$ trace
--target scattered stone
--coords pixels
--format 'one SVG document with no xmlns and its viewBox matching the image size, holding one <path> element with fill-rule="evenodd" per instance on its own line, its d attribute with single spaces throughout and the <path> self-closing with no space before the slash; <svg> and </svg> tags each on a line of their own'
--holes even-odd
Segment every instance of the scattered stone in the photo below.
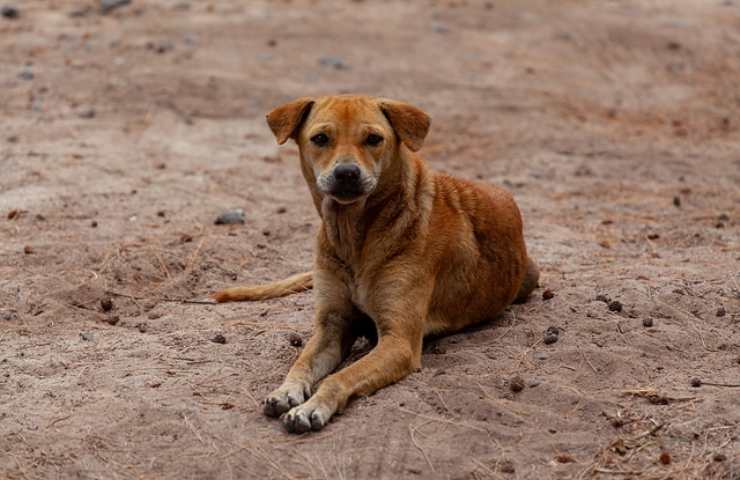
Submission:
<svg viewBox="0 0 740 480">
<path fill-rule="evenodd" d="M 660 235 L 656 233 L 652 233 L 647 235 L 647 238 L 651 240 L 655 240 L 660 238 Z"/>
<path fill-rule="evenodd" d="M 18 75 L 18 78 L 28 81 L 33 80 L 35 75 L 34 74 L 30 69 L 26 68 Z"/>
<path fill-rule="evenodd" d="M 621 302 L 620 302 L 616 300 L 615 301 L 611 301 L 608 305 L 608 309 L 613 312 L 620 312 L 623 310 L 623 306 Z"/>
<path fill-rule="evenodd" d="M 187 234 L 182 234 L 180 238 L 180 242 L 183 243 L 189 243 L 193 241 L 193 237 L 191 235 Z"/>
<path fill-rule="evenodd" d="M 516 375 L 510 379 L 509 386 L 510 390 L 515 393 L 521 392 L 524 389 L 525 385 L 524 381 L 520 376 Z"/>
<path fill-rule="evenodd" d="M 114 306 L 111 298 L 110 297 L 106 297 L 106 298 L 101 299 L 100 303 L 102 311 L 104 312 L 108 312 L 112 310 Z"/>
<path fill-rule="evenodd" d="M 12 135 L 8 137 L 7 137 L 6 141 L 9 143 L 16 143 L 19 141 L 19 137 L 16 135 Z"/>
<path fill-rule="evenodd" d="M 162 317 L 162 313 L 156 312 L 150 312 L 147 317 L 149 318 L 147 319 L 153 320 L 158 319 Z"/>
<path fill-rule="evenodd" d="M 724 228 L 725 226 L 723 222 L 718 222 L 715 224 L 715 228 L 720 229 Z"/>
<path fill-rule="evenodd" d="M 120 321 L 120 317 L 118 315 L 114 315 L 114 316 L 107 317 L 105 321 L 110 325 L 113 326 L 117 325 Z"/>
<path fill-rule="evenodd" d="M 157 216 L 163 218 L 166 216 L 166 212 L 163 210 L 161 210 L 157 212 Z"/>
<path fill-rule="evenodd" d="M 730 219 L 729 215 L 727 213 L 723 213 L 719 215 L 718 220 L 722 222 L 728 222 Z"/>
<path fill-rule="evenodd" d="M 287 212 L 287 208 L 285 207 L 279 207 L 276 211 L 276 213 L 281 214 L 283 214 Z"/>
<path fill-rule="evenodd" d="M 553 291 L 549 289 L 547 289 L 542 293 L 542 297 L 544 301 L 546 301 L 552 299 L 555 295 Z"/>
<path fill-rule="evenodd" d="M 449 32 L 449 28 L 445 25 L 440 23 L 435 22 L 432 26 L 432 29 L 435 33 L 439 33 L 444 34 Z"/>
<path fill-rule="evenodd" d="M 159 170 L 163 170 L 166 169 L 167 165 L 165 164 L 167 163 L 161 162 L 156 165 L 155 164 L 155 168 Z"/>
<path fill-rule="evenodd" d="M 724 317 L 726 314 L 726 310 L 724 306 L 720 306 L 717 310 L 716 312 L 716 316 L 719 317 Z"/>
<path fill-rule="evenodd" d="M 267 44 L 269 47 L 273 47 L 277 46 L 277 41 L 275 39 L 272 39 L 268 40 Z"/>
<path fill-rule="evenodd" d="M 654 324 L 654 322 L 652 318 L 644 318 L 642 322 L 643 326 L 647 328 L 652 327 Z"/>
<path fill-rule="evenodd" d="M 544 361 L 548 358 L 546 353 L 544 352 L 536 352 L 533 354 L 533 358 L 536 360 L 540 361 Z"/>
<path fill-rule="evenodd" d="M 0 8 L 0 13 L 2 17 L 11 20 L 18 19 L 20 15 L 18 8 L 12 5 L 5 5 Z"/>
<path fill-rule="evenodd" d="M 20 211 L 16 209 L 11 209 L 7 215 L 7 218 L 8 220 L 12 220 L 20 216 L 21 212 Z"/>
<path fill-rule="evenodd" d="M 146 48 L 153 51 L 158 54 L 163 54 L 169 51 L 174 49 L 175 47 L 174 43 L 170 41 L 162 41 L 157 43 L 153 42 L 146 42 Z"/>
<path fill-rule="evenodd" d="M 560 329 L 557 327 L 551 326 L 545 331 L 543 340 L 545 344 L 552 344 L 558 341 L 559 337 Z"/>
<path fill-rule="evenodd" d="M 220 215 L 214 222 L 216 225 L 239 224 L 245 224 L 245 214 L 244 210 L 240 208 L 235 208 L 237 209 L 228 210 Z"/>
<path fill-rule="evenodd" d="M 83 341 L 93 341 L 93 334 L 88 332 L 80 332 L 80 336 Z"/>
<path fill-rule="evenodd" d="M 338 57 L 328 56 L 324 56 L 319 59 L 319 64 L 326 67 L 330 67 L 336 70 L 347 70 L 351 68 L 346 64 L 342 58 Z"/>
<path fill-rule="evenodd" d="M 722 462 L 726 461 L 727 458 L 725 454 L 721 453 L 715 453 L 713 457 L 713 460 L 716 462 Z"/>
<path fill-rule="evenodd" d="M 211 338 L 211 341 L 214 343 L 222 344 L 226 344 L 226 339 L 223 334 L 218 334 Z"/>
<path fill-rule="evenodd" d="M 665 465 L 669 465 L 671 462 L 671 456 L 668 452 L 664 451 L 660 454 L 660 460 L 661 464 Z"/>
<path fill-rule="evenodd" d="M 681 201 L 680 197 L 676 196 L 674 196 L 673 199 L 673 205 L 676 207 L 681 207 Z"/>
<path fill-rule="evenodd" d="M 29 245 L 26 245 L 24 248 L 24 253 L 28 255 L 28 254 L 32 254 L 34 253 L 34 249 Z"/>
<path fill-rule="evenodd" d="M 35 217 L 36 220 L 41 221 L 45 221 L 46 219 L 46 217 L 42 214 L 36 214 Z"/>
<path fill-rule="evenodd" d="M 291 346 L 296 347 L 300 347 L 303 345 L 303 341 L 299 334 L 293 333 L 288 334 L 288 339 Z"/>
<path fill-rule="evenodd" d="M 271 234 L 270 230 L 266 229 L 265 228 L 262 232 L 263 235 L 266 236 L 270 236 Z"/>
<path fill-rule="evenodd" d="M 98 226 L 98 222 L 96 221 L 92 221 L 90 225 L 93 228 L 97 228 Z"/>
<path fill-rule="evenodd" d="M 148 329 L 148 327 L 146 323 L 145 322 L 141 322 L 137 324 L 136 323 L 136 327 L 140 333 L 146 333 Z"/>
<path fill-rule="evenodd" d="M 696 377 L 695 377 L 690 380 L 690 385 L 695 388 L 698 388 L 702 386 L 702 381 L 700 378 Z"/>
<path fill-rule="evenodd" d="M 116 9 L 130 4 L 132 0 L 101 0 L 100 5 L 101 13 L 104 15 L 109 13 Z"/>
<path fill-rule="evenodd" d="M 556 456 L 555 459 L 557 462 L 562 464 L 575 462 L 575 459 L 570 455 L 566 453 L 563 453 Z"/>
</svg>

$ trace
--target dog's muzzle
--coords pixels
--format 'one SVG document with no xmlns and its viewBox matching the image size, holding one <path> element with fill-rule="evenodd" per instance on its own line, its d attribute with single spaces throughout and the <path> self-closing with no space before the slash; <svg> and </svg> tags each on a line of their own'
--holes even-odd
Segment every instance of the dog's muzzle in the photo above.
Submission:
<svg viewBox="0 0 740 480">
<path fill-rule="evenodd" d="M 317 182 L 320 190 L 340 201 L 349 202 L 356 200 L 372 191 L 376 183 L 373 178 L 363 173 L 362 169 L 357 164 L 351 163 L 343 163 L 338 165 L 327 175 L 320 177 Z"/>
</svg>

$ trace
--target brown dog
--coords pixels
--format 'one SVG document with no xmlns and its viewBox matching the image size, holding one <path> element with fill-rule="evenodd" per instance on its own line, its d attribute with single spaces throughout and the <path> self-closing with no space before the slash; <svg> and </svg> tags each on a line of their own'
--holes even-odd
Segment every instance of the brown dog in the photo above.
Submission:
<svg viewBox="0 0 740 480">
<path fill-rule="evenodd" d="M 430 126 L 430 118 L 417 108 L 401 102 L 363 96 L 300 98 L 270 112 L 266 119 L 280 145 L 292 137 L 299 145 L 302 171 L 322 221 L 318 234 L 314 270 L 266 286 L 229 288 L 214 295 L 218 302 L 272 298 L 315 287 L 315 332 L 289 372 L 283 384 L 267 397 L 263 411 L 274 418 L 286 412 L 283 422 L 290 433 L 322 429 L 336 411 L 341 411 L 351 397 L 368 395 L 420 368 L 423 336 L 456 331 L 495 316 L 513 301 L 524 301 L 537 284 L 539 274 L 535 263 L 527 256 L 520 213 L 511 195 L 502 189 L 455 178 L 431 171 L 415 152 L 420 149 Z M 368 332 L 378 340 L 373 350 L 350 366 L 331 374 L 346 356 L 357 337 Z"/>
</svg>

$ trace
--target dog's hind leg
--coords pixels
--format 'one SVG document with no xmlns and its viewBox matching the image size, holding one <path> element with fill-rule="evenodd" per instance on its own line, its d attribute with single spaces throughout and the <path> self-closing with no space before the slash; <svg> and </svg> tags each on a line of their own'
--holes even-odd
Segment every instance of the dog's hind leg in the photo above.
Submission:
<svg viewBox="0 0 740 480">
<path fill-rule="evenodd" d="M 535 262 L 529 256 L 527 259 L 527 270 L 524 279 L 515 299 L 513 303 L 525 303 L 532 291 L 537 287 L 539 278 L 539 270 Z"/>
</svg>

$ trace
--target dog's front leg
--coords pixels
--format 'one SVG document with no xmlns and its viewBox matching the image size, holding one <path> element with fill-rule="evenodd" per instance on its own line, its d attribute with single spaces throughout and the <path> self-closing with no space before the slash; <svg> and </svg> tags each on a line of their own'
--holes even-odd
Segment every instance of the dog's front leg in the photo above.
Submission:
<svg viewBox="0 0 740 480">
<path fill-rule="evenodd" d="M 404 318 L 398 325 L 386 330 L 379 328 L 381 333 L 376 348 L 355 363 L 328 377 L 323 381 L 318 390 L 307 402 L 291 409 L 283 420 L 288 432 L 300 433 L 323 428 L 335 412 L 343 409 L 350 397 L 368 395 L 385 386 L 405 377 L 421 365 L 422 327 L 423 318 Z"/>
<path fill-rule="evenodd" d="M 311 390 L 315 382 L 323 378 L 336 368 L 347 353 L 355 338 L 350 331 L 347 319 L 336 313 L 317 314 L 315 325 L 315 331 L 289 372 L 282 385 L 271 393 L 266 399 L 264 405 L 264 414 L 273 417 L 277 417 L 291 408 L 301 404 L 311 396 Z"/>
</svg>

